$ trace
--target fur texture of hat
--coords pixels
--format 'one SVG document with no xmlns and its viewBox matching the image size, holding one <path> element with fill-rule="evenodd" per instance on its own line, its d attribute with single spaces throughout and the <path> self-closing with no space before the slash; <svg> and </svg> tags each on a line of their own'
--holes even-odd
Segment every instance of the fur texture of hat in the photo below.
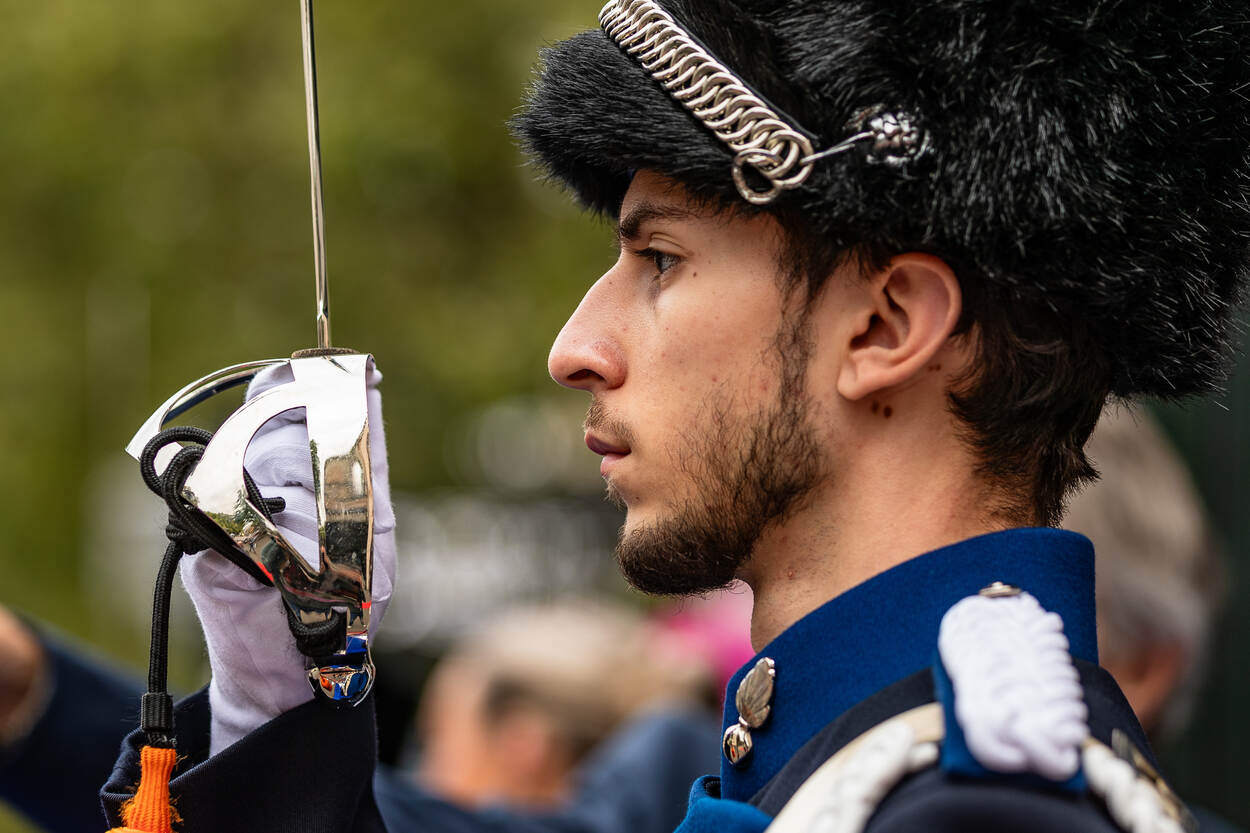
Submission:
<svg viewBox="0 0 1250 833">
<path fill-rule="evenodd" d="M 879 104 L 916 113 L 929 136 L 933 149 L 903 175 L 851 153 L 820 160 L 805 184 L 780 196 L 767 210 L 797 212 L 840 248 L 873 241 L 898 251 L 927 250 L 948 260 L 964 280 L 984 281 L 996 301 L 1092 321 L 1113 394 L 1170 397 L 1209 389 L 1223 378 L 1233 319 L 1250 252 L 1250 9 L 1243 1 L 1077 0 L 919 0 L 907 4 L 870 0 L 663 0 L 660 5 L 720 61 L 818 138 L 817 150 L 844 138 L 848 120 L 862 108 Z M 538 162 L 591 209 L 615 216 L 633 172 L 648 168 L 679 181 L 698 195 L 744 206 L 730 177 L 732 153 L 602 32 L 594 29 L 549 48 L 513 130 Z"/>
</svg>

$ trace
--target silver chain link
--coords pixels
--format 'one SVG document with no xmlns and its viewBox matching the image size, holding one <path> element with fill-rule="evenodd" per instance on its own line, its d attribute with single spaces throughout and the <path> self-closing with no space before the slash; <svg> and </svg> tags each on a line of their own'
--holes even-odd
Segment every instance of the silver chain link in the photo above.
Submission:
<svg viewBox="0 0 1250 833">
<path fill-rule="evenodd" d="M 728 69 L 692 40 L 665 10 L 649 0 L 610 0 L 601 11 L 598 19 L 605 32 L 675 98 L 734 152 L 733 179 L 744 199 L 756 204 L 768 204 L 784 189 L 796 187 L 808 177 L 814 165 L 805 159 L 814 152 L 810 140 L 793 128 Z M 744 169 L 750 166 L 771 184 L 767 191 L 756 190 L 747 182 Z"/>
</svg>

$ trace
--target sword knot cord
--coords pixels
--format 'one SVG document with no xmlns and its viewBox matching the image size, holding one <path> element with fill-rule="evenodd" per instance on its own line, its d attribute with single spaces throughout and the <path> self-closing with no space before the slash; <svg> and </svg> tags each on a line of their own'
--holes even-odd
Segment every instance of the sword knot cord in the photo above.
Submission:
<svg viewBox="0 0 1250 833">
<path fill-rule="evenodd" d="M 237 549 L 225 533 L 186 501 L 182 494 L 185 483 L 213 435 L 203 429 L 181 426 L 160 431 L 145 447 L 140 457 L 140 472 L 147 487 L 164 500 L 169 510 L 166 534 L 169 542 L 161 561 L 154 592 L 147 692 L 143 696 L 141 706 L 141 723 L 148 745 L 157 748 L 174 747 L 173 706 L 167 686 L 169 617 L 173 581 L 182 555 L 212 549 L 220 552 L 261 582 L 273 584 L 253 562 Z M 253 479 L 245 472 L 244 477 L 249 497 L 271 520 L 273 513 L 284 510 L 285 502 L 280 498 L 267 499 L 262 497 Z M 161 472 L 157 472 L 157 457 L 164 448 L 175 443 L 188 443 L 177 451 Z"/>
<path fill-rule="evenodd" d="M 146 444 L 139 460 L 140 472 L 147 487 L 164 500 L 169 510 L 166 533 L 169 542 L 161 561 L 154 591 L 147 692 L 142 697 L 140 722 L 149 746 L 160 748 L 174 747 L 173 702 L 167 690 L 169 617 L 173 581 L 181 556 L 211 549 L 223 555 L 262 584 L 273 587 L 273 580 L 248 556 L 239 550 L 225 532 L 186 500 L 182 490 L 213 436 L 211 432 L 191 426 L 178 426 L 161 431 Z M 323 621 L 308 623 L 302 621 L 284 604 L 289 628 L 301 653 L 317 661 L 342 650 L 346 625 L 345 614 L 337 611 Z M 283 498 L 265 498 L 248 472 L 244 469 L 243 476 L 248 498 L 271 522 L 274 514 L 286 509 Z M 158 474 L 157 460 L 163 450 L 172 444 L 184 444 Z"/>
</svg>

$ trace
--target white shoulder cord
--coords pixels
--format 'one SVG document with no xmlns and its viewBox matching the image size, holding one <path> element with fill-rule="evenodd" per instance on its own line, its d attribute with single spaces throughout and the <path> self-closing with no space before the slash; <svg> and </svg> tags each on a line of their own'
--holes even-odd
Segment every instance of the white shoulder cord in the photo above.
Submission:
<svg viewBox="0 0 1250 833">
<path fill-rule="evenodd" d="M 906 712 L 875 727 L 840 749 L 802 784 L 767 829 L 768 833 L 860 833 L 882 800 L 908 774 L 933 766 L 938 761 L 940 740 L 945 732 L 940 704 L 931 703 Z"/>
<path fill-rule="evenodd" d="M 1103 800 L 1116 823 L 1130 833 L 1184 833 L 1185 828 L 1165 803 L 1156 784 L 1130 763 L 1122 759 L 1103 743 L 1092 740 L 1086 743 L 1082 756 L 1083 768 L 1091 790 Z"/>
<path fill-rule="evenodd" d="M 921 706 L 879 725 L 840 750 L 804 782 L 766 830 L 770 833 L 861 833 L 885 796 L 908 775 L 936 764 L 944 731 L 940 704 Z M 1156 783 L 1101 742 L 1090 738 L 1083 747 L 1082 764 L 1091 792 L 1104 801 L 1115 823 L 1129 833 L 1185 833 L 1186 829 L 1160 793 Z"/>
</svg>

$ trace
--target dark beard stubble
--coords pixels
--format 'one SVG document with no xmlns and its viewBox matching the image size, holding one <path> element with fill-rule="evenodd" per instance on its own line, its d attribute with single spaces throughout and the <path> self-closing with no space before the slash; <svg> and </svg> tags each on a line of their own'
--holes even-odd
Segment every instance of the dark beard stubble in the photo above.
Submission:
<svg viewBox="0 0 1250 833">
<path fill-rule="evenodd" d="M 806 418 L 812 407 L 804 385 L 810 349 L 806 316 L 777 334 L 776 349 L 780 359 L 781 385 L 775 400 L 754 414 L 732 419 L 723 407 L 714 412 L 703 433 L 687 435 L 680 468 L 694 483 L 697 496 L 684 504 L 671 516 L 621 535 L 614 553 L 623 575 L 635 588 L 653 595 L 684 595 L 702 593 L 729 585 L 750 557 L 760 537 L 771 524 L 780 523 L 803 502 L 823 476 L 818 443 Z"/>
</svg>

